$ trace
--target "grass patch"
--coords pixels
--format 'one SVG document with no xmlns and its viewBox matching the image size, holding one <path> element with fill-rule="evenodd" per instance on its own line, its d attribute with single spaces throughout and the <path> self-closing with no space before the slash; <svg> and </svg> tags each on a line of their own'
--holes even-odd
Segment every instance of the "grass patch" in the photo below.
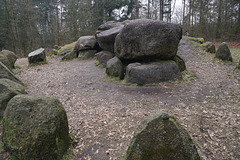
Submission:
<svg viewBox="0 0 240 160">
<path fill-rule="evenodd" d="M 21 67 L 19 66 L 15 66 L 15 69 L 21 69 Z"/>
<path fill-rule="evenodd" d="M 97 66 L 101 68 L 105 68 L 104 67 L 98 60 L 94 60 L 96 61 L 94 62 L 96 66 Z"/>
<path fill-rule="evenodd" d="M 41 61 L 43 62 L 38 62 L 29 64 L 28 66 L 30 67 L 40 65 L 48 64 L 50 62 L 46 61 Z"/>
<path fill-rule="evenodd" d="M 104 72 L 106 81 L 114 82 L 114 83 L 130 86 L 139 86 L 135 83 L 130 83 L 126 82 L 126 79 L 120 79 L 119 77 L 109 76 L 107 75 L 106 71 Z"/>
<path fill-rule="evenodd" d="M 182 72 L 183 81 L 188 82 L 190 82 L 196 79 L 197 77 L 198 76 L 194 73 L 188 70 L 186 70 Z"/>
<path fill-rule="evenodd" d="M 233 62 L 239 62 L 240 58 L 240 48 L 230 48 L 230 50 L 233 60 Z"/>
</svg>

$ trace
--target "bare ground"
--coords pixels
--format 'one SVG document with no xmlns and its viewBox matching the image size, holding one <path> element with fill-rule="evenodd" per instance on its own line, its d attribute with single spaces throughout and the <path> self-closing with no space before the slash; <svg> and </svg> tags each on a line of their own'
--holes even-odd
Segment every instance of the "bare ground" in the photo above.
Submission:
<svg viewBox="0 0 240 160">
<path fill-rule="evenodd" d="M 182 40 L 180 44 L 178 53 L 185 60 L 188 71 L 184 75 L 184 80 L 177 82 L 167 82 L 155 85 L 141 86 L 127 85 L 107 79 L 104 74 L 104 69 L 95 66 L 94 60 L 79 60 L 60 62 L 60 57 L 48 58 L 49 63 L 44 65 L 29 67 L 25 58 L 17 61 L 17 65 L 22 68 L 15 70 L 16 74 L 24 83 L 28 85 L 27 92 L 31 95 L 43 95 L 56 97 L 61 101 L 67 112 L 70 131 L 73 137 L 75 143 L 71 159 L 76 160 L 108 160 L 122 159 L 135 129 L 144 117 L 157 110 L 165 111 L 174 115 L 183 127 L 188 131 L 195 143 L 202 160 L 236 160 L 240 158 L 240 80 L 238 76 L 232 73 L 236 64 L 217 60 L 209 53 L 205 53 L 198 48 L 194 48 L 189 41 Z"/>
</svg>

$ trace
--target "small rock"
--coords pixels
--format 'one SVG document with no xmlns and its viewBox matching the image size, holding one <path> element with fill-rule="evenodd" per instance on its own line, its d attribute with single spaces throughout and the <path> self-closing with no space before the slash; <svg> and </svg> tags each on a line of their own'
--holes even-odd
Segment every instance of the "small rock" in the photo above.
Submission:
<svg viewBox="0 0 240 160">
<path fill-rule="evenodd" d="M 29 64 L 34 64 L 35 63 L 42 62 L 46 61 L 46 57 L 45 50 L 44 48 L 39 48 L 41 49 L 38 49 L 28 54 L 28 58 Z"/>
</svg>

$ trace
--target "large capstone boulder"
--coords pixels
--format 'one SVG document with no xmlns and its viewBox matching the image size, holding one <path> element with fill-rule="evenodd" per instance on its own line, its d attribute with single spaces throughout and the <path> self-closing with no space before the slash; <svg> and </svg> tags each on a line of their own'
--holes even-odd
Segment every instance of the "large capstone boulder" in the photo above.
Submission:
<svg viewBox="0 0 240 160">
<path fill-rule="evenodd" d="M 126 69 L 126 73 L 125 78 L 127 83 L 135 83 L 139 85 L 150 84 L 154 83 L 158 83 L 172 80 L 172 81 L 177 80 L 181 80 L 182 78 L 178 65 L 177 66 L 176 62 L 170 60 L 168 61 L 153 62 L 148 64 L 132 63 L 128 65 Z"/>
<path fill-rule="evenodd" d="M 182 30 L 180 26 L 176 24 L 166 23 L 161 21 L 145 19 L 139 19 L 133 20 L 128 22 L 117 36 L 115 42 L 114 48 L 116 56 L 121 59 L 130 60 L 139 60 L 147 58 L 148 59 L 153 59 L 170 60 L 176 55 L 178 47 L 179 42 L 182 37 Z"/>
<path fill-rule="evenodd" d="M 25 87 L 24 86 L 20 84 L 5 78 L 1 78 L 3 79 L 0 79 L 0 118 L 4 117 L 3 116 L 3 114 L 6 108 L 8 103 L 10 100 L 11 99 L 15 96 L 21 94 L 26 94 L 25 89 Z"/>
<path fill-rule="evenodd" d="M 101 66 L 106 67 L 107 61 L 114 57 L 113 53 L 112 53 L 108 51 L 102 51 L 100 52 L 99 52 L 95 54 L 96 58 L 97 62 L 98 60 L 99 65 L 103 65 Z"/>
<path fill-rule="evenodd" d="M 80 37 L 76 43 L 75 47 L 74 48 L 75 51 L 77 52 L 83 50 L 94 50 L 96 45 L 97 45 L 97 42 L 95 36 L 82 36 L 84 37 Z"/>
<path fill-rule="evenodd" d="M 156 113 L 158 114 L 151 115 L 144 120 L 139 126 L 134 135 L 128 148 L 126 155 L 124 159 L 127 160 L 185 160 L 200 160 L 197 150 L 191 138 L 185 129 L 181 127 L 181 126 L 176 120 L 173 116 L 171 116 L 166 113 Z"/>
<path fill-rule="evenodd" d="M 212 53 L 216 53 L 216 49 L 214 44 L 211 42 L 206 42 L 202 44 L 203 48 L 206 52 Z"/>
<path fill-rule="evenodd" d="M 0 63 L 0 79 L 5 78 L 6 78 L 15 82 L 23 85 L 23 82 L 16 77 L 12 72 L 13 71 L 10 71 L 1 61 Z"/>
<path fill-rule="evenodd" d="M 111 77 L 119 77 L 117 78 L 122 79 L 123 75 L 123 65 L 120 59 L 116 57 L 113 58 L 108 61 L 107 60 L 106 70 L 106 74 Z"/>
<path fill-rule="evenodd" d="M 3 136 L 2 138 L 4 145 L 5 150 L 8 151 L 19 159 L 29 160 L 32 159 L 57 160 L 61 159 L 66 150 L 68 149 L 70 141 L 69 134 L 68 122 L 67 118 L 66 113 L 62 105 L 57 99 L 50 97 L 37 97 L 25 95 L 18 95 L 10 100 L 4 113 L 3 122 Z"/>
<path fill-rule="evenodd" d="M 216 57 L 223 60 L 232 61 L 233 60 L 231 54 L 231 53 L 226 43 L 224 41 L 219 47 L 216 53 Z"/>
<path fill-rule="evenodd" d="M 39 48 L 41 49 L 38 49 L 28 54 L 28 58 L 29 64 L 39 63 L 40 62 L 44 62 L 46 61 L 46 57 L 45 50 L 44 48 Z"/>
<path fill-rule="evenodd" d="M 116 36 L 120 33 L 124 26 L 124 24 L 120 22 L 116 22 L 110 21 L 100 26 L 99 27 L 95 34 L 95 36 L 100 47 L 103 49 L 114 53 L 114 45 Z"/>
<path fill-rule="evenodd" d="M 7 50 L 2 50 L 0 53 L 0 62 L 1 62 L 7 67 L 9 68 L 7 69 L 11 69 L 10 70 L 14 68 L 14 65 L 17 59 L 17 55 L 16 57 L 15 53 L 12 52 Z"/>
</svg>

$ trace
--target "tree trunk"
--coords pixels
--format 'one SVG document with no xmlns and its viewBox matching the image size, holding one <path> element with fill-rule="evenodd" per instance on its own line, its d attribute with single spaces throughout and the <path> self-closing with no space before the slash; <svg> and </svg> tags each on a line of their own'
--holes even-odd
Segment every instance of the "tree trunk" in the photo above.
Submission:
<svg viewBox="0 0 240 160">
<path fill-rule="evenodd" d="M 159 11 L 160 15 L 160 20 L 163 20 L 163 1 L 165 0 L 160 0 L 160 13 Z"/>
<path fill-rule="evenodd" d="M 240 26 L 240 2 L 237 3 L 239 3 L 238 10 L 238 19 L 236 32 L 239 33 L 240 33 L 240 28 L 239 30 Z"/>
<path fill-rule="evenodd" d="M 185 25 L 185 6 L 186 8 L 185 4 L 185 0 L 183 0 L 183 28 Z"/>
<path fill-rule="evenodd" d="M 189 0 L 189 10 L 188 23 L 188 29 L 189 27 L 188 31 L 190 29 L 191 25 L 191 19 L 192 5 L 192 0 Z"/>
<path fill-rule="evenodd" d="M 139 19 L 139 0 L 135 0 L 135 4 L 136 6 L 135 11 L 136 9 L 136 14 L 135 19 Z"/>
<path fill-rule="evenodd" d="M 148 9 L 147 18 L 150 19 L 151 19 L 150 10 L 150 0 L 148 0 Z"/>
<path fill-rule="evenodd" d="M 8 4 L 6 0 L 4 0 L 4 5 L 7 17 L 7 21 L 9 28 L 9 33 L 8 37 L 11 45 L 11 47 L 14 52 L 16 51 L 15 44 L 16 40 L 14 32 L 14 30 L 10 15 L 10 10 Z"/>
</svg>

